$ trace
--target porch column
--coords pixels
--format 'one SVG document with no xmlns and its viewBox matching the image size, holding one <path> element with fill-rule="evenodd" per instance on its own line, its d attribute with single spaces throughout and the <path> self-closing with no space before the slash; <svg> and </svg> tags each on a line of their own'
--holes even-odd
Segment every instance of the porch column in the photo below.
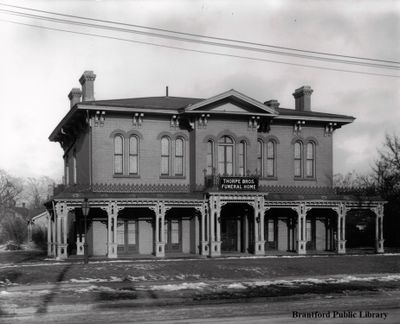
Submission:
<svg viewBox="0 0 400 324">
<path fill-rule="evenodd" d="M 57 203 L 56 207 L 57 229 L 57 256 L 56 254 L 57 259 L 66 259 L 67 257 L 67 246 L 68 248 L 67 239 L 67 223 L 68 211 L 67 204 L 65 203 Z"/>
<path fill-rule="evenodd" d="M 291 208 L 296 211 L 298 216 L 297 231 L 297 242 L 298 240 L 297 249 L 297 253 L 302 255 L 307 253 L 306 252 L 306 244 L 307 240 L 306 235 L 306 218 L 307 212 L 311 209 L 310 207 L 306 207 L 306 203 L 300 203 L 298 206 Z"/>
<path fill-rule="evenodd" d="M 165 257 L 165 218 L 166 208 L 164 203 L 163 202 L 159 202 L 155 204 L 155 206 L 151 208 L 155 213 L 155 227 L 154 244 L 155 256 L 158 257 Z"/>
<path fill-rule="evenodd" d="M 337 253 L 340 254 L 345 254 L 346 252 L 345 226 L 346 222 L 346 215 L 349 209 L 349 208 L 346 207 L 344 203 L 340 203 L 337 207 L 333 208 L 336 212 L 338 216 L 337 223 L 337 233 L 336 237 L 337 249 Z"/>
<path fill-rule="evenodd" d="M 86 233 L 82 233 L 84 229 L 82 229 L 82 223 L 80 218 L 78 222 L 78 218 L 76 216 L 76 225 L 77 231 L 76 244 L 77 250 L 76 254 L 79 255 L 84 255 L 84 244 L 86 239 L 85 234 Z"/>
<path fill-rule="evenodd" d="M 208 246 L 209 242 L 208 238 L 206 238 L 207 229 L 206 228 L 207 208 L 207 204 L 205 201 L 202 206 L 198 209 L 200 213 L 201 223 L 200 243 L 200 254 L 204 256 L 208 255 Z"/>
<path fill-rule="evenodd" d="M 253 204 L 254 210 L 254 254 L 257 255 L 264 255 L 265 253 L 264 227 L 264 213 L 265 215 L 264 198 L 262 197 L 256 197 Z"/>
<path fill-rule="evenodd" d="M 383 228 L 383 223 L 384 209 L 383 204 L 380 204 L 374 208 L 370 209 L 375 213 L 376 217 L 376 253 L 384 253 L 384 249 Z"/>
<path fill-rule="evenodd" d="M 210 236 L 209 234 L 210 241 L 210 245 L 209 252 L 210 257 L 217 256 L 221 256 L 221 251 L 220 228 L 220 212 L 221 208 L 219 198 L 220 197 L 210 196 L 210 200 L 209 202 L 210 206 L 209 211 L 210 209 Z"/>
<path fill-rule="evenodd" d="M 56 214 L 54 211 L 53 219 L 51 222 L 51 232 L 52 236 L 51 241 L 51 255 L 54 257 L 56 257 L 56 244 L 57 240 L 56 235 Z"/>
<path fill-rule="evenodd" d="M 112 202 L 108 204 L 108 205 L 105 209 L 107 212 L 108 217 L 107 230 L 107 257 L 110 258 L 116 258 L 118 257 L 117 248 L 118 243 L 117 242 L 117 221 L 118 213 L 122 208 L 118 206 L 117 202 Z"/>
<path fill-rule="evenodd" d="M 48 213 L 47 218 L 47 255 L 48 257 L 52 256 L 52 224 L 51 217 L 50 213 Z"/>
</svg>

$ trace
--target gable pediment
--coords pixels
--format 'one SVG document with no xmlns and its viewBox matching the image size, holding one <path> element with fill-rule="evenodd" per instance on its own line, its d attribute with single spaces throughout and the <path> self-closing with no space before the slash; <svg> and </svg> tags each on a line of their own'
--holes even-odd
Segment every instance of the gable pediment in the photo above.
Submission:
<svg viewBox="0 0 400 324">
<path fill-rule="evenodd" d="M 242 94 L 234 90 L 230 90 L 221 94 L 202 101 L 190 106 L 185 109 L 185 112 L 213 112 L 217 113 L 238 114 L 256 114 L 277 115 L 277 112 L 273 108 L 269 107 L 258 101 Z"/>
</svg>

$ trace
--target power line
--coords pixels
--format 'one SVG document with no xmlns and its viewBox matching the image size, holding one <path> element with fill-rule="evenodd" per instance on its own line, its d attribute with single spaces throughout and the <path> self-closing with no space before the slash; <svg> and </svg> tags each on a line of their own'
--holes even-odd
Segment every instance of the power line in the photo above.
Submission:
<svg viewBox="0 0 400 324">
<path fill-rule="evenodd" d="M 189 38 L 184 38 L 176 36 L 122 28 L 93 24 L 48 17 L 35 15 L 27 13 L 17 12 L 9 10 L 0 9 L 0 11 L 4 11 L 13 14 L 34 18 L 73 24 L 82 25 L 87 27 L 91 27 L 115 30 L 117 31 L 128 32 L 151 36 L 173 39 L 182 41 L 202 43 L 208 45 L 228 47 L 232 48 L 264 52 L 273 54 L 291 56 L 309 59 L 322 60 L 333 62 L 348 64 L 352 64 L 372 67 L 400 69 L 400 67 L 389 65 L 376 64 L 364 62 L 360 62 L 323 57 L 314 56 L 262 49 L 251 47 L 232 44 L 227 44 L 207 41 Z M 100 22 L 145 29 L 158 31 L 180 35 L 224 41 L 255 46 L 267 47 L 314 54 L 325 55 L 355 59 L 389 63 L 400 64 L 400 62 L 369 58 L 352 56 L 323 52 L 309 51 L 292 48 L 269 45 L 225 38 L 215 37 L 182 32 L 173 31 L 165 29 L 150 27 L 104 20 L 65 14 L 49 11 L 5 4 L 0 4 L 3 6 L 38 12 L 72 18 Z"/>
<path fill-rule="evenodd" d="M 64 32 L 74 34 L 90 36 L 122 41 L 140 44 L 153 46 L 163 48 L 167 48 L 184 51 L 191 52 L 221 56 L 244 59 L 282 64 L 292 66 L 297 66 L 316 69 L 333 71 L 340 72 L 352 73 L 365 75 L 382 76 L 396 78 L 400 78 L 400 76 L 377 73 L 349 70 L 339 69 L 324 67 L 294 63 L 251 57 L 239 55 L 230 54 L 200 50 L 185 48 L 169 45 L 159 44 L 148 42 L 129 39 L 110 36 L 97 34 L 74 31 L 56 28 L 18 22 L 7 20 L 0 19 L 0 21 L 10 23 L 42 29 L 54 31 Z"/>
</svg>

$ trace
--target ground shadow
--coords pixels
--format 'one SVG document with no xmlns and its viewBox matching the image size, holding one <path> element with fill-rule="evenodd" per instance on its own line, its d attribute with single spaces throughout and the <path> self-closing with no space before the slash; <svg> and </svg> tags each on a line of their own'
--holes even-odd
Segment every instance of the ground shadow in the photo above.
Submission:
<svg viewBox="0 0 400 324">
<path fill-rule="evenodd" d="M 61 282 L 63 281 L 72 264 L 67 264 L 62 270 L 59 274 L 55 283 L 55 284 L 49 293 L 43 296 L 36 312 L 38 314 L 43 314 L 47 313 L 48 304 L 52 302 L 55 296 L 60 289 Z"/>
</svg>

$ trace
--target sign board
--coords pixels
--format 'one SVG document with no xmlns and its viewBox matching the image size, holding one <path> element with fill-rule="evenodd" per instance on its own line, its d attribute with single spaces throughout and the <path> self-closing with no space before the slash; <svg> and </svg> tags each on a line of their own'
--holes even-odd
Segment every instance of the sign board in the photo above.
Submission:
<svg viewBox="0 0 400 324">
<path fill-rule="evenodd" d="M 258 179 L 254 177 L 220 177 L 219 180 L 219 190 L 232 191 L 257 191 L 258 189 Z"/>
</svg>

